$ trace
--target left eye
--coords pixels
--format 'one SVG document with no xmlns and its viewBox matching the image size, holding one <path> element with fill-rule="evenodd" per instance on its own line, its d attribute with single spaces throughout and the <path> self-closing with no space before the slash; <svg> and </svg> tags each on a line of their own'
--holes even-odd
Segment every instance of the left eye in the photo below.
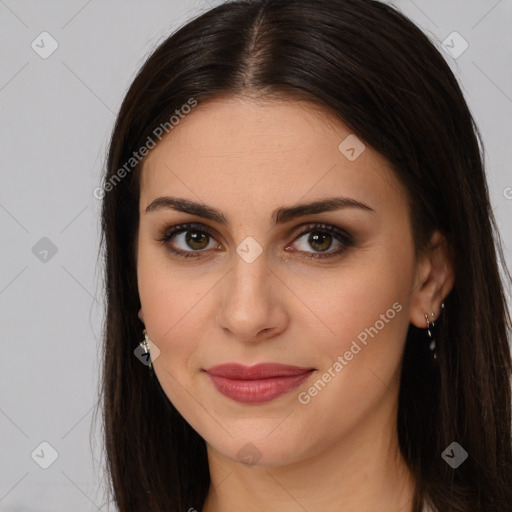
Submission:
<svg viewBox="0 0 512 512">
<path fill-rule="evenodd" d="M 353 240 L 348 233 L 334 226 L 323 224 L 312 224 L 304 227 L 292 244 L 287 246 L 285 250 L 295 252 L 291 245 L 299 245 L 298 252 L 308 254 L 307 258 L 320 258 L 331 257 L 342 253 L 349 247 L 354 245 Z M 219 247 L 219 244 L 208 229 L 194 224 L 184 224 L 167 229 L 157 240 L 168 247 L 170 251 L 180 257 L 199 257 L 201 253 Z M 333 244 L 339 246 L 338 250 L 330 251 Z M 314 251 L 308 251 L 311 247 Z"/>
<path fill-rule="evenodd" d="M 354 245 L 353 240 L 349 234 L 334 226 L 322 224 L 308 225 L 295 240 L 295 244 L 299 243 L 299 252 L 309 253 L 308 258 L 323 258 L 335 256 L 340 254 L 350 247 Z M 337 244 L 339 248 L 333 251 L 329 251 L 334 244 Z M 314 248 L 314 252 L 308 251 L 308 247 Z"/>
</svg>

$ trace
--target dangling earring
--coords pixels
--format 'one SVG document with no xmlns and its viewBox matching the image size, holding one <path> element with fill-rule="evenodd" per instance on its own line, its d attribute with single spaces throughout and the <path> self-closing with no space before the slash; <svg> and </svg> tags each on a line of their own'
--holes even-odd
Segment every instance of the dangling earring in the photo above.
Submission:
<svg viewBox="0 0 512 512">
<path fill-rule="evenodd" d="M 433 329 L 435 325 L 434 321 L 435 315 L 432 311 L 432 321 L 429 321 L 428 314 L 425 314 L 425 317 L 427 325 L 427 331 L 429 343 L 429 348 L 432 353 L 432 356 L 434 360 L 438 358 L 436 347 L 436 342 L 435 337 L 432 333 Z M 441 309 L 444 309 L 444 303 L 441 304 Z"/>
<path fill-rule="evenodd" d="M 140 345 L 144 351 L 144 354 L 147 358 L 149 368 L 151 371 L 152 367 L 151 358 L 149 348 L 149 340 L 147 333 L 145 328 L 143 331 L 144 336 L 144 340 L 140 342 Z"/>
</svg>

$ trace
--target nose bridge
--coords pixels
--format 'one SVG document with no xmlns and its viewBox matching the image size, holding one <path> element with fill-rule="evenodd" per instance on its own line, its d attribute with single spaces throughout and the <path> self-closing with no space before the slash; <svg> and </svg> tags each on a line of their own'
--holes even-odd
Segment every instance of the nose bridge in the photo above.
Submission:
<svg viewBox="0 0 512 512">
<path fill-rule="evenodd" d="M 254 307 L 258 308 L 268 300 L 266 295 L 269 284 L 270 272 L 267 267 L 268 263 L 266 254 L 262 252 L 255 257 L 253 250 L 250 246 L 248 252 L 240 254 L 243 250 L 248 248 L 240 244 L 237 249 L 237 253 L 233 259 L 233 264 L 229 286 L 228 297 L 243 306 L 244 303 L 252 303 Z M 251 253 L 251 258 L 245 257 Z"/>
<path fill-rule="evenodd" d="M 239 245 L 233 259 L 233 265 L 229 277 L 226 281 L 223 296 L 217 318 L 220 326 L 242 340 L 256 340 L 259 332 L 264 331 L 271 332 L 281 323 L 284 317 L 283 312 L 279 312 L 279 303 L 276 299 L 274 287 L 271 282 L 272 274 L 268 267 L 268 260 L 264 251 L 255 252 L 255 247 L 250 240 Z"/>
</svg>

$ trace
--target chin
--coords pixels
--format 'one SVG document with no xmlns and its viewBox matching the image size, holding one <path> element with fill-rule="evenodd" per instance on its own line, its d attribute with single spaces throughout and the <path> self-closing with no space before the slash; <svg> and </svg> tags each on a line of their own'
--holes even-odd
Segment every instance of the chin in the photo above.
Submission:
<svg viewBox="0 0 512 512">
<path fill-rule="evenodd" d="M 219 443 L 208 443 L 209 447 L 232 461 L 238 462 L 248 467 L 279 467 L 295 463 L 306 456 L 304 444 L 291 439 L 290 435 L 286 435 L 287 443 L 283 439 L 271 438 L 266 433 L 262 434 L 260 430 L 252 435 L 248 435 L 241 437 L 224 439 Z"/>
</svg>

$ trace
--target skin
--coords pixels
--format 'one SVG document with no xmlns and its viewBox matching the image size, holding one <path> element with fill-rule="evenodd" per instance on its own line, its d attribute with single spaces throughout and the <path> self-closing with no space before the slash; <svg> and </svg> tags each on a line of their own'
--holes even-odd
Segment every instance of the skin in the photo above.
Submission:
<svg viewBox="0 0 512 512">
<path fill-rule="evenodd" d="M 434 233 L 431 249 L 419 258 L 415 254 L 406 194 L 386 160 L 369 146 L 352 162 L 337 147 L 352 132 L 342 123 L 312 104 L 296 101 L 260 100 L 230 97 L 202 102 L 147 156 L 141 176 L 140 221 L 137 251 L 137 269 L 141 308 L 139 315 L 159 353 L 153 367 L 166 395 L 207 444 L 212 485 L 203 512 L 322 510 L 326 512 L 410 511 L 414 483 L 399 453 L 396 426 L 400 365 L 409 323 L 425 328 L 425 312 L 438 318 L 441 303 L 453 285 L 453 270 L 441 235 Z M 238 362 L 249 366 L 266 361 L 315 368 L 316 372 L 296 390 L 264 404 L 240 404 L 218 393 L 203 369 L 226 362 Z M 364 203 L 375 211 L 354 208 L 311 214 L 274 227 L 271 221 L 274 209 L 341 195 Z M 297 400 L 299 392 L 306 392 L 349 349 L 359 334 L 382 318 L 395 303 L 402 307 L 362 348 L 306 405 Z M 321 250 L 307 241 L 310 232 L 299 234 L 299 226 L 320 223 L 336 226 L 354 236 L 355 245 L 330 258 L 310 259 Z M 224 213 L 229 225 L 168 208 L 145 210 L 159 196 L 173 196 L 201 202 Z M 165 244 L 156 240 L 171 226 L 194 221 L 213 232 L 201 243 L 199 257 L 181 258 L 170 253 L 169 246 L 198 254 L 197 245 L 188 245 L 182 233 Z M 235 250 L 250 235 L 264 251 L 250 264 Z M 241 463 L 238 452 L 253 454 L 256 465 Z M 344 245 L 333 236 L 332 244 L 326 252 L 334 253 Z"/>
</svg>

